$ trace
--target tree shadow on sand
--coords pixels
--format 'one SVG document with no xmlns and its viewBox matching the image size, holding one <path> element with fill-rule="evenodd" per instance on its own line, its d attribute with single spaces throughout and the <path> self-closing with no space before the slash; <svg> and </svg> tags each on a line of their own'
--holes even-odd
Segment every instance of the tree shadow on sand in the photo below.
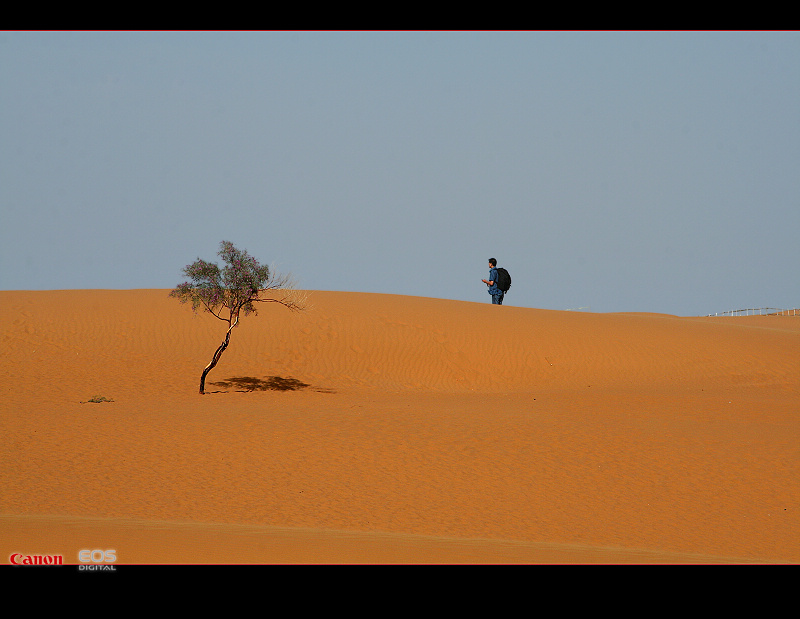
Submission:
<svg viewBox="0 0 800 619">
<path fill-rule="evenodd" d="M 234 389 L 238 391 L 248 392 L 259 391 L 296 391 L 310 387 L 310 385 L 294 378 L 285 378 L 277 376 L 271 376 L 263 379 L 252 377 L 233 377 L 226 380 L 212 383 L 212 385 L 225 389 Z"/>
</svg>

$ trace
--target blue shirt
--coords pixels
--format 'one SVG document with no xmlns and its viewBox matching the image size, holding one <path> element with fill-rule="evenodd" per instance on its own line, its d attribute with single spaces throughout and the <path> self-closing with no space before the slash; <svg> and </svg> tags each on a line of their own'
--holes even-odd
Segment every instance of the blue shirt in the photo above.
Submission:
<svg viewBox="0 0 800 619">
<path fill-rule="evenodd" d="M 499 289 L 497 285 L 498 281 L 498 274 L 497 269 L 493 267 L 494 268 L 490 268 L 489 281 L 493 282 L 488 288 L 488 293 L 493 296 L 503 294 L 503 292 Z"/>
</svg>

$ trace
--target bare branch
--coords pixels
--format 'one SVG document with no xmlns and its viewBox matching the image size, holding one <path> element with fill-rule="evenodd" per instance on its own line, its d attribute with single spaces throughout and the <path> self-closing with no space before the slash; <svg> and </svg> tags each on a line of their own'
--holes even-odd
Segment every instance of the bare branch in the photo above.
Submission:
<svg viewBox="0 0 800 619">
<path fill-rule="evenodd" d="M 207 312 L 210 313 L 217 318 L 223 321 L 224 322 L 230 322 L 229 319 L 226 319 L 221 316 L 210 307 L 208 303 L 204 301 L 201 301 Z"/>
<path fill-rule="evenodd" d="M 308 296 L 308 291 L 297 290 L 296 279 L 290 274 L 280 274 L 271 270 L 269 279 L 258 292 L 257 296 L 253 298 L 253 301 L 264 303 L 279 303 L 291 311 L 296 312 L 301 312 L 309 309 Z"/>
</svg>

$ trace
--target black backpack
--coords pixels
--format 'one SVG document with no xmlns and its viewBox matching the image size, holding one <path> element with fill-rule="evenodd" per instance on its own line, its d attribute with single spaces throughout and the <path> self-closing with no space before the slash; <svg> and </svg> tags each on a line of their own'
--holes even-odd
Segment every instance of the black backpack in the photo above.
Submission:
<svg viewBox="0 0 800 619">
<path fill-rule="evenodd" d="M 502 268 L 496 268 L 498 275 L 496 284 L 499 289 L 505 293 L 510 289 L 511 285 L 511 279 L 510 275 L 506 269 Z"/>
</svg>

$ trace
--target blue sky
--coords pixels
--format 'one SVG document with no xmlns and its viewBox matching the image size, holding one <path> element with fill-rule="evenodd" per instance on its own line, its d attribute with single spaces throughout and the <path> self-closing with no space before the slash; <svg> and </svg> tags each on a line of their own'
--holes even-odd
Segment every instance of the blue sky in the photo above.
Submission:
<svg viewBox="0 0 800 619">
<path fill-rule="evenodd" d="M 551 309 L 591 308 L 595 312 L 642 311 L 694 316 L 745 307 L 800 307 L 800 32 L 0 32 L 0 290 L 172 288 L 182 280 L 181 268 L 199 257 L 214 261 L 220 240 L 229 240 L 279 270 L 293 272 L 302 288 L 403 294 L 490 303 L 484 284 L 489 256 L 510 270 L 514 283 L 506 304 Z"/>
</svg>

